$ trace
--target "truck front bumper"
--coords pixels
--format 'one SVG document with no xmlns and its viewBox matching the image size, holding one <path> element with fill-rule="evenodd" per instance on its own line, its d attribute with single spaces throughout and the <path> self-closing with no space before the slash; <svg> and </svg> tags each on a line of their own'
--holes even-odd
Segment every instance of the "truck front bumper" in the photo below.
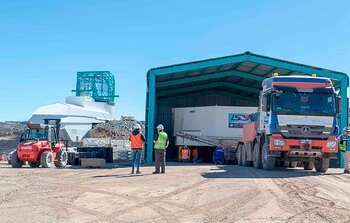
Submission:
<svg viewBox="0 0 350 223">
<path fill-rule="evenodd" d="M 284 139 L 281 134 L 273 134 L 270 138 L 270 151 L 290 152 L 289 154 L 292 156 L 304 156 L 317 157 L 325 153 L 338 153 L 338 144 L 337 140 L 335 136 L 329 136 L 329 138 L 325 140 L 321 140 L 317 139 L 313 140 L 299 139 Z"/>
</svg>

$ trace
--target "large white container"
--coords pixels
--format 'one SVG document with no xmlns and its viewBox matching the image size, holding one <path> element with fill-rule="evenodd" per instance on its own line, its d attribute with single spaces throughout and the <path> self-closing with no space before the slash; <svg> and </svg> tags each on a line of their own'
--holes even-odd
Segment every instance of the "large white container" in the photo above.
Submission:
<svg viewBox="0 0 350 223">
<path fill-rule="evenodd" d="M 223 145 L 228 146 L 234 145 L 243 137 L 243 124 L 250 122 L 250 120 L 245 117 L 246 115 L 257 111 L 257 107 L 246 107 L 224 106 L 207 106 L 205 107 L 197 107 L 175 108 L 172 110 L 173 116 L 174 137 L 179 132 L 181 132 L 215 140 L 219 140 Z M 183 137 L 176 137 L 175 145 L 204 146 L 203 142 L 197 142 L 193 140 L 184 139 Z"/>
<path fill-rule="evenodd" d="M 104 123 L 102 122 L 113 120 L 115 117 L 115 107 L 113 104 L 102 102 L 96 102 L 93 98 L 86 96 L 67 96 L 66 99 L 66 103 L 58 103 L 47 105 L 42 106 L 38 108 L 33 112 L 32 117 L 28 120 L 34 123 L 44 123 L 44 119 L 61 119 L 61 135 L 64 139 L 74 141 L 80 141 L 92 127 L 93 124 Z"/>
</svg>

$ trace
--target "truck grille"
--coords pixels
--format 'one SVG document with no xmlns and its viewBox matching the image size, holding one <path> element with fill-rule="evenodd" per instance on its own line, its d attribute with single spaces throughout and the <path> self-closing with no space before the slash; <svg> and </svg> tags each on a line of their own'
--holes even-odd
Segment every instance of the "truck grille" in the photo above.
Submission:
<svg viewBox="0 0 350 223">
<path fill-rule="evenodd" d="M 279 124 L 278 129 L 285 138 L 295 138 L 316 139 L 324 139 L 329 138 L 330 134 L 334 132 L 334 127 L 330 126 L 330 127 L 326 126 L 302 125 L 280 125 Z"/>
</svg>

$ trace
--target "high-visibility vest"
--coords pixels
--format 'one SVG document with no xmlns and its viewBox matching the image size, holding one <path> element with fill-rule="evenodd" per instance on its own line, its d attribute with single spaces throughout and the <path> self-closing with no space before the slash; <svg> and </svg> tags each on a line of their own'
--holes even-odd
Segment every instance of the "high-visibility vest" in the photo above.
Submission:
<svg viewBox="0 0 350 223">
<path fill-rule="evenodd" d="M 131 132 L 130 137 L 131 145 L 131 149 L 142 148 L 143 148 L 143 142 L 141 136 L 142 133 L 140 132 L 139 134 L 135 135 L 134 136 Z"/>
<path fill-rule="evenodd" d="M 346 151 L 347 143 L 347 137 L 343 135 L 340 137 L 339 147 L 339 151 L 340 150 L 345 152 Z"/>
<path fill-rule="evenodd" d="M 155 143 L 154 148 L 157 149 L 166 149 L 166 145 L 168 138 L 167 134 L 164 132 L 158 132 L 158 138 L 156 142 Z"/>
<path fill-rule="evenodd" d="M 182 148 L 182 160 L 188 160 L 189 158 L 189 154 L 190 156 L 189 151 L 189 149 L 184 148 L 183 150 Z"/>
<path fill-rule="evenodd" d="M 195 147 L 192 151 L 192 155 L 193 157 L 197 157 L 198 159 L 198 149 L 196 148 Z"/>
</svg>

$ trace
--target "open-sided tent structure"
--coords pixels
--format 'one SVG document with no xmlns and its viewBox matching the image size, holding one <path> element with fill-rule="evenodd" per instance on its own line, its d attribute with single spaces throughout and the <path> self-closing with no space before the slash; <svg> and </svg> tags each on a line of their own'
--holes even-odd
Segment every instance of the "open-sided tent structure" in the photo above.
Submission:
<svg viewBox="0 0 350 223">
<path fill-rule="evenodd" d="M 147 74 L 146 126 L 147 141 L 146 146 L 146 161 L 152 162 L 153 146 L 153 137 L 156 125 L 160 123 L 164 124 L 167 132 L 171 134 L 172 128 L 172 118 L 171 109 L 174 107 L 182 107 L 205 106 L 215 105 L 222 106 L 257 106 L 262 82 L 264 79 L 270 77 L 274 72 L 278 72 L 280 76 L 295 75 L 306 75 L 317 74 L 317 76 L 326 77 L 330 78 L 339 92 L 343 99 L 343 112 L 340 119 L 342 128 L 347 125 L 348 111 L 348 107 L 347 92 L 349 81 L 348 75 L 344 73 L 316 67 L 283 60 L 260 55 L 249 52 L 241 54 L 192 62 L 161 67 L 150 69 Z"/>
</svg>

